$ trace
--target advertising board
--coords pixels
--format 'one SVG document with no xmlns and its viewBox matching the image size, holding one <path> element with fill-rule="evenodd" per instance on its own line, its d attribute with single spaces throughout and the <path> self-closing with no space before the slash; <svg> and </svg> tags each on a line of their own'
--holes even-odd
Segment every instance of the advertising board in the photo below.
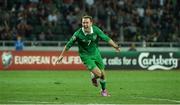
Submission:
<svg viewBox="0 0 180 105">
<path fill-rule="evenodd" d="M 56 51 L 0 51 L 0 70 L 84 70 L 86 69 L 81 60 L 78 54 L 78 52 L 74 51 L 70 51 L 67 53 L 65 53 L 64 57 L 61 63 L 56 64 L 56 60 L 58 59 L 60 52 Z M 103 61 L 106 67 L 106 69 L 111 70 L 126 70 L 124 69 L 131 70 L 137 70 L 141 69 L 148 70 L 165 70 L 180 69 L 180 52 L 122 52 L 118 53 L 110 51 L 105 51 L 100 53 L 102 53 L 102 55 Z M 7 53 L 8 56 L 8 53 L 10 58 L 9 62 L 5 63 L 5 57 Z"/>
</svg>

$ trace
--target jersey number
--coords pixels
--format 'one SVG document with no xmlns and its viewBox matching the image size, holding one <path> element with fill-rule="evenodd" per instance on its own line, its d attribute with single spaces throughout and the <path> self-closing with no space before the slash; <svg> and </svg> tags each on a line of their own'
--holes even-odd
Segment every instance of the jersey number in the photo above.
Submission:
<svg viewBox="0 0 180 105">
<path fill-rule="evenodd" d="M 92 40 L 88 40 L 88 47 L 90 45 L 91 41 Z"/>
</svg>

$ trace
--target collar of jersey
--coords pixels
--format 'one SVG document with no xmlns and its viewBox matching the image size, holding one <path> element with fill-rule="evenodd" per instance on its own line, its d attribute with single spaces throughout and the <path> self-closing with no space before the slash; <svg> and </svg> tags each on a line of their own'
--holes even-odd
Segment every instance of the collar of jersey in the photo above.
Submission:
<svg viewBox="0 0 180 105">
<path fill-rule="evenodd" d="M 82 26 L 82 30 L 85 36 L 88 34 L 92 34 L 93 33 L 93 29 L 91 25 L 91 29 L 90 33 L 87 33 L 85 32 L 83 27 Z"/>
</svg>

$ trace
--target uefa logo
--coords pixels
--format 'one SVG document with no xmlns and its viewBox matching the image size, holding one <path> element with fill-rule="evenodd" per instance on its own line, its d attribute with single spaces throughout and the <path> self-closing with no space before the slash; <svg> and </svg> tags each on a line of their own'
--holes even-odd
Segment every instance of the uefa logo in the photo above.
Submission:
<svg viewBox="0 0 180 105">
<path fill-rule="evenodd" d="M 3 52 L 1 56 L 2 59 L 1 59 L 4 70 L 5 69 L 9 68 L 12 63 L 12 60 L 13 56 L 11 52 L 9 51 L 5 52 Z"/>
</svg>

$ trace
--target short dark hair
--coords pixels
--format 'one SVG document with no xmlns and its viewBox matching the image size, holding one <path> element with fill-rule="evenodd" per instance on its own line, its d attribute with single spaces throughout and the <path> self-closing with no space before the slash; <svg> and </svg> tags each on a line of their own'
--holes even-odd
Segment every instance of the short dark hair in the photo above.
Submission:
<svg viewBox="0 0 180 105">
<path fill-rule="evenodd" d="M 91 23 L 93 20 L 93 18 L 92 17 L 88 15 L 85 15 L 81 18 L 84 19 L 90 19 Z"/>
</svg>

